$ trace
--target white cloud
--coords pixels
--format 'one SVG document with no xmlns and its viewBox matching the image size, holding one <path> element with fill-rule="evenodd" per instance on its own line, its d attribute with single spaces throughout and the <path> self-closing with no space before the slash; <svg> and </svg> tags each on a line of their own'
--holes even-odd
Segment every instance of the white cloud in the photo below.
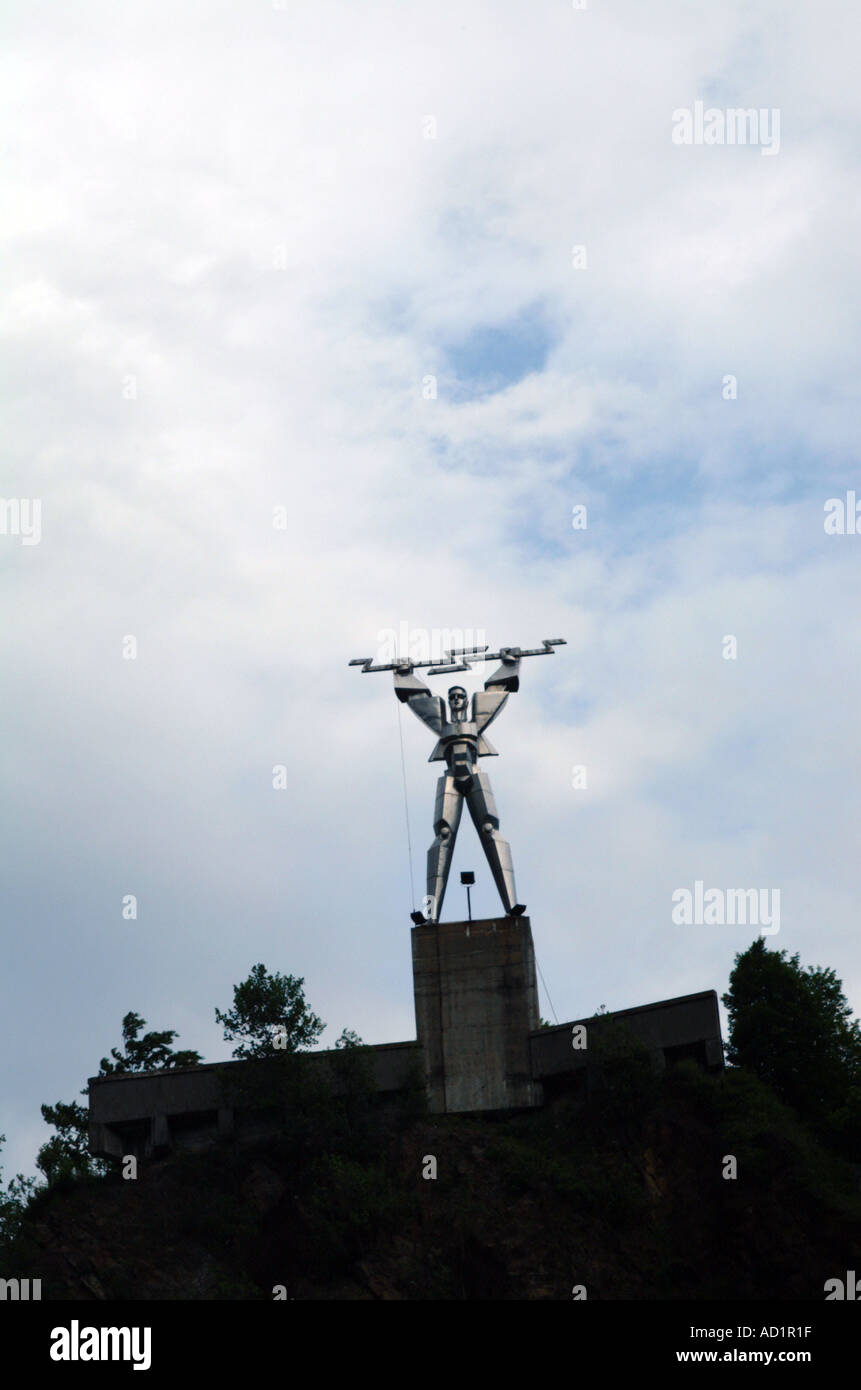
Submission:
<svg viewBox="0 0 861 1390">
<path fill-rule="evenodd" d="M 669 893 L 694 879 L 782 887 L 783 944 L 839 971 L 861 1005 L 853 900 L 854 726 L 859 693 L 855 537 L 823 537 L 821 503 L 854 483 L 857 207 L 845 193 L 856 173 L 859 107 L 850 16 L 831 2 L 788 18 L 776 3 L 570 8 L 477 4 L 253 7 L 155 3 L 137 12 L 90 1 L 70 12 L 21 11 L 3 59 L 3 336 L 8 494 L 43 498 L 42 544 L 2 548 L 9 612 L 4 627 L 9 964 L 2 1010 L 16 1073 L 2 1079 L 18 1119 L 5 1168 L 28 1164 L 38 1102 L 72 1095 L 114 1041 L 127 1008 L 218 1055 L 212 1011 L 256 960 L 300 975 L 333 1036 L 346 1024 L 376 1042 L 411 1032 L 407 873 L 396 710 L 387 679 L 347 670 L 384 626 L 485 627 L 491 643 L 567 636 L 570 646 L 530 665 L 494 736 L 503 757 L 489 765 L 545 972 L 560 1018 L 716 985 L 720 990 L 744 934 L 673 927 Z M 422 400 L 421 379 L 444 361 L 443 345 L 539 306 L 558 336 L 546 365 L 482 401 Z M 698 98 L 782 108 L 781 154 L 672 146 L 671 111 Z M 420 885 L 435 773 L 421 729 L 404 723 L 416 881 Z M 476 909 L 496 910 L 468 824 L 458 853 L 480 872 Z M 118 915 L 121 894 L 140 892 L 142 914 L 133 928 Z M 271 767 L 285 762 L 295 777 L 290 794 L 271 790 Z M 571 504 L 589 502 L 589 530 L 571 531 Z M 720 637 L 738 631 L 739 662 L 721 660 Z M 590 765 L 589 791 L 570 788 L 571 763 Z M 720 399 L 725 372 L 739 375 L 739 401 Z M 590 268 L 572 270 L 571 244 L 583 242 Z M 138 661 L 121 660 L 124 634 L 138 636 Z M 287 530 L 272 529 L 274 505 L 288 506 Z M 436 140 L 421 137 L 426 114 L 438 120 Z"/>
</svg>

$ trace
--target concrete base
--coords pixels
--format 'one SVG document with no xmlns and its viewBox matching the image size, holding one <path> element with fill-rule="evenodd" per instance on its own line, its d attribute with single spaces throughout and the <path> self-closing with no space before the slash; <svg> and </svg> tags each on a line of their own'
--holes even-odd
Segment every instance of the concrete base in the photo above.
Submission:
<svg viewBox="0 0 861 1390">
<path fill-rule="evenodd" d="M 419 925 L 411 930 L 417 1037 L 422 1046 L 430 1109 L 434 1113 L 502 1110 L 542 1104 L 541 1086 L 533 1080 L 528 1034 L 540 1026 L 534 952 L 529 918 L 504 918 Z"/>
</svg>

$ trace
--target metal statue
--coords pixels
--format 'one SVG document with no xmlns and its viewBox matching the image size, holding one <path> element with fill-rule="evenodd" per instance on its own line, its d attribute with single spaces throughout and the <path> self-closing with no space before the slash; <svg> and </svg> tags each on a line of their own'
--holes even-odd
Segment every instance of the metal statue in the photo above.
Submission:
<svg viewBox="0 0 861 1390">
<path fill-rule="evenodd" d="M 349 665 L 361 665 L 364 671 L 393 670 L 395 693 L 399 701 L 407 703 L 415 715 L 437 735 L 438 741 L 428 761 L 445 761 L 447 770 L 438 780 L 434 817 L 435 838 L 427 854 L 427 916 L 420 912 L 410 914 L 416 923 L 439 921 L 464 800 L 466 802 L 507 915 L 520 916 L 526 907 L 518 903 L 509 843 L 499 834 L 499 817 L 488 777 L 478 766 L 479 757 L 498 755 L 483 731 L 499 716 L 510 694 L 518 691 L 520 660 L 527 656 L 553 654 L 553 647 L 565 644 L 564 639 L 544 639 L 542 648 L 525 650 L 511 646 L 490 654 L 486 647 L 456 649 L 448 652 L 442 663 L 401 660 L 374 666 L 371 658 L 356 658 Z M 412 673 L 427 666 L 429 676 L 471 669 L 470 662 L 498 660 L 502 662 L 485 683 L 484 690 L 473 695 L 471 711 L 466 690 L 457 684 L 448 690 L 448 704 Z"/>
</svg>

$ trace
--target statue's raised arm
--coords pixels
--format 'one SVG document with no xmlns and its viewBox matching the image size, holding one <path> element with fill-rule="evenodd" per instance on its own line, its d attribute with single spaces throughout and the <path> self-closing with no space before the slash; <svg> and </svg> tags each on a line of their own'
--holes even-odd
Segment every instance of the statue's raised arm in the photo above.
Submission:
<svg viewBox="0 0 861 1390">
<path fill-rule="evenodd" d="M 409 671 L 402 669 L 394 669 L 394 685 L 395 693 L 399 701 L 408 703 L 410 710 L 439 737 L 442 731 L 445 720 L 445 703 L 441 697 L 434 696 L 429 687 Z"/>
<path fill-rule="evenodd" d="M 504 653 L 502 663 L 485 682 L 484 691 L 476 693 L 473 697 L 473 719 L 480 734 L 499 714 L 507 701 L 509 693 L 515 693 L 519 688 L 519 676 L 520 660 L 519 656 Z"/>
</svg>

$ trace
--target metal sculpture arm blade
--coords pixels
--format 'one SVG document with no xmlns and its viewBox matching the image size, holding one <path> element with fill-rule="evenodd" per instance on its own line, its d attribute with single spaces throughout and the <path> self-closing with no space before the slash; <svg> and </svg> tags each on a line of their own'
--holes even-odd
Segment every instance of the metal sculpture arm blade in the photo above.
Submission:
<svg viewBox="0 0 861 1390">
<path fill-rule="evenodd" d="M 507 701 L 509 693 L 515 693 L 519 688 L 519 657 L 502 652 L 503 662 L 486 681 L 484 691 L 476 693 L 473 697 L 473 716 L 478 732 L 484 731 L 499 714 Z"/>
<path fill-rule="evenodd" d="M 412 674 L 394 670 L 394 683 L 395 693 L 399 701 L 408 703 L 409 707 L 416 716 L 439 737 L 441 733 L 445 719 L 445 707 L 441 697 L 434 696 L 428 686 Z"/>
</svg>

